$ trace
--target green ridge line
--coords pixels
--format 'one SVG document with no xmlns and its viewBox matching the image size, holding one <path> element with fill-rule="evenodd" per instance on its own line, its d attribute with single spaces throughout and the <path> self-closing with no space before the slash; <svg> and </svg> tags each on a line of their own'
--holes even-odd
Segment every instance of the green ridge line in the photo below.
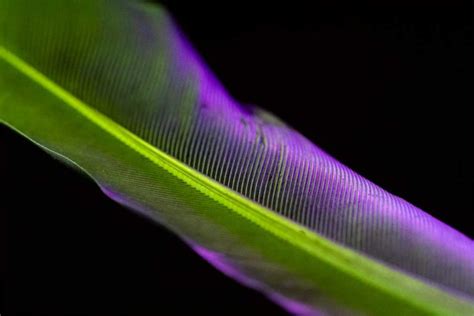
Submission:
<svg viewBox="0 0 474 316">
<path fill-rule="evenodd" d="M 13 67 L 63 101 L 72 108 L 111 135 L 147 159 L 156 164 L 197 190 L 275 236 L 302 250 L 321 261 L 325 261 L 334 265 L 349 274 L 393 296 L 426 310 L 437 309 L 439 313 L 455 303 L 470 309 L 472 305 L 437 288 L 424 283 L 405 274 L 391 269 L 350 249 L 329 240 L 306 228 L 295 223 L 239 194 L 202 174 L 155 147 L 96 110 L 92 108 L 62 88 L 26 62 L 12 53 L 4 47 L 0 45 L 0 57 Z M 413 295 L 419 297 L 421 292 L 424 297 L 420 300 L 413 301 Z M 364 273 L 360 273 L 361 269 L 371 277 L 366 277 Z M 436 298 L 440 300 L 425 302 L 430 299 Z M 441 306 L 433 306 L 441 302 Z M 357 268 L 353 267 L 356 262 Z"/>
</svg>

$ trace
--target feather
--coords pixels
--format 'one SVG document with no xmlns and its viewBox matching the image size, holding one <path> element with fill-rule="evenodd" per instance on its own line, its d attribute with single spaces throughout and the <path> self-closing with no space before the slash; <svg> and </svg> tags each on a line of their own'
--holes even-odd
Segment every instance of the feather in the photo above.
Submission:
<svg viewBox="0 0 474 316">
<path fill-rule="evenodd" d="M 90 176 L 110 198 L 153 219 L 179 235 L 201 256 L 229 276 L 260 291 L 295 314 L 338 313 L 399 314 L 474 314 L 474 248 L 473 241 L 409 203 L 385 191 L 343 165 L 272 115 L 261 109 L 244 107 L 231 98 L 188 43 L 163 8 L 138 1 L 58 1 L 0 0 L 0 121 L 23 135 L 52 154 Z"/>
</svg>

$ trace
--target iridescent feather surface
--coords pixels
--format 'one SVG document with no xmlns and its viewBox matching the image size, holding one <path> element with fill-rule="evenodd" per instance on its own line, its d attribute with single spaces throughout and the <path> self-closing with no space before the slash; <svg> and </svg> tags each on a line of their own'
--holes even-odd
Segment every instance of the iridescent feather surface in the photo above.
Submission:
<svg viewBox="0 0 474 316">
<path fill-rule="evenodd" d="M 56 156 L 91 176 L 111 198 L 156 220 L 182 237 L 203 257 L 225 273 L 250 286 L 260 290 L 295 314 L 331 313 L 406 314 L 474 314 L 474 245 L 472 240 L 404 200 L 389 193 L 344 166 L 277 118 L 261 109 L 243 107 L 229 95 L 194 51 L 163 8 L 138 1 L 55 1 L 0 0 L 0 121 L 21 133 Z"/>
</svg>

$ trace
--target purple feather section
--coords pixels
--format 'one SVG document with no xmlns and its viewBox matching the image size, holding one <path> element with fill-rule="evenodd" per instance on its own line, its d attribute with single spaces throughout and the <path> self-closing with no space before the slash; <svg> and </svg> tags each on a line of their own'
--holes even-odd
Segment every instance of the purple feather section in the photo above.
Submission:
<svg viewBox="0 0 474 316">
<path fill-rule="evenodd" d="M 156 77 L 155 92 L 147 98 L 153 102 L 138 103 L 130 98 L 113 105 L 113 111 L 103 108 L 104 112 L 160 149 L 228 187 L 266 207 L 332 240 L 426 281 L 465 296 L 474 297 L 474 244 L 472 240 L 402 199 L 387 192 L 340 163 L 300 134 L 266 111 L 255 107 L 242 106 L 230 96 L 187 41 L 170 20 L 165 19 L 160 27 L 153 32 L 147 32 L 147 47 L 155 46 L 155 53 L 164 50 L 168 60 L 167 65 L 154 67 L 153 58 L 137 49 L 136 56 L 128 66 L 143 69 L 145 78 Z M 147 112 L 149 116 L 140 118 L 139 124 L 128 119 L 125 114 L 131 104 Z M 197 251 L 216 266 L 228 272 L 230 268 L 216 261 L 216 256 L 203 251 Z M 153 29 L 143 18 L 139 29 Z M 161 89 L 156 85 L 161 82 L 173 83 Z"/>
<path fill-rule="evenodd" d="M 157 106 L 151 127 L 155 136 L 162 130 L 169 132 L 161 139 L 157 137 L 153 142 L 156 146 L 230 188 L 282 215 L 332 240 L 400 270 L 462 295 L 474 297 L 474 245 L 472 240 L 402 199 L 387 192 L 340 163 L 297 132 L 260 108 L 249 109 L 240 105 L 230 97 L 182 36 L 176 31 L 166 37 L 177 54 L 174 62 L 182 77 L 195 83 L 197 103 L 193 105 L 191 121 L 186 127 L 178 113 L 183 105 Z M 180 139 L 191 141 L 180 147 Z M 179 131 L 187 130 L 186 135 L 179 135 Z M 204 255 L 209 260 L 216 257 Z"/>
</svg>

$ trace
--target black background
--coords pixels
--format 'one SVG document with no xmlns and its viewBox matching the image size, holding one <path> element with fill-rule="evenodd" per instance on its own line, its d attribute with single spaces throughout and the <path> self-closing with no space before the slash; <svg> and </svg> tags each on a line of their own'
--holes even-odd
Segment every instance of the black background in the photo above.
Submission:
<svg viewBox="0 0 474 316">
<path fill-rule="evenodd" d="M 311 6 L 290 2 L 258 8 L 248 2 L 208 4 L 199 1 L 166 1 L 166 5 L 193 44 L 235 98 L 245 103 L 257 104 L 275 113 L 344 163 L 381 186 L 418 206 L 470 236 L 474 237 L 474 223 L 472 219 L 472 117 L 470 113 L 472 78 L 472 4 L 453 1 L 362 1 L 349 2 L 322 0 Z M 69 169 L 5 127 L 0 127 L 0 186 L 2 273 L 1 315 L 17 314 L 186 315 L 204 314 L 215 315 L 260 314 L 285 315 L 284 311 L 253 290 L 242 287 L 213 269 L 167 231 L 108 200 L 90 180 Z"/>
</svg>

